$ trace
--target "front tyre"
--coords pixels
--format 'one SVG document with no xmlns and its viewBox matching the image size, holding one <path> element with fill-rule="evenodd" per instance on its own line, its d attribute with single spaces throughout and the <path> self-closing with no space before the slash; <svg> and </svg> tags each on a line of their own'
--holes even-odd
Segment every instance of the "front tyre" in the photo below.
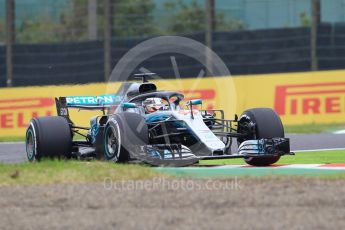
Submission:
<svg viewBox="0 0 345 230">
<path fill-rule="evenodd" d="M 106 160 L 111 161 L 118 162 L 122 162 L 126 161 L 126 158 L 128 158 L 128 152 L 124 149 L 122 147 L 122 139 L 119 122 L 115 119 L 111 119 L 106 126 L 104 134 L 104 156 Z"/>
<path fill-rule="evenodd" d="M 280 118 L 275 111 L 269 108 L 253 108 L 245 111 L 241 116 L 238 122 L 238 133 L 249 133 L 249 136 L 246 138 L 238 138 L 238 144 L 240 145 L 243 141 L 248 140 L 253 140 L 258 139 L 279 137 L 284 138 L 284 129 Z M 264 156 L 260 157 L 250 157 L 244 158 L 245 162 L 250 165 L 255 166 L 267 166 L 276 163 L 280 158 L 280 156 Z"/>
<path fill-rule="evenodd" d="M 148 144 L 148 129 L 144 118 L 140 115 L 136 113 L 126 112 L 114 114 L 110 116 L 108 121 L 105 127 L 104 134 L 103 148 L 104 150 L 104 159 L 115 162 L 125 162 L 129 161 L 131 157 L 136 158 L 138 147 Z"/>
</svg>

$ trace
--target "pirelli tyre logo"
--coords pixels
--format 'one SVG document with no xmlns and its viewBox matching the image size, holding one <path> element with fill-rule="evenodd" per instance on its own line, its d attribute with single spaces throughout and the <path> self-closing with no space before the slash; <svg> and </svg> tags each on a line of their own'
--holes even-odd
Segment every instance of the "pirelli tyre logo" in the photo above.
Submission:
<svg viewBox="0 0 345 230">
<path fill-rule="evenodd" d="M 345 82 L 335 82 L 331 83 L 323 83 L 307 84 L 285 85 L 276 86 L 275 99 L 274 105 L 275 109 L 279 115 L 306 115 L 329 114 L 337 114 L 345 112 Z"/>
</svg>

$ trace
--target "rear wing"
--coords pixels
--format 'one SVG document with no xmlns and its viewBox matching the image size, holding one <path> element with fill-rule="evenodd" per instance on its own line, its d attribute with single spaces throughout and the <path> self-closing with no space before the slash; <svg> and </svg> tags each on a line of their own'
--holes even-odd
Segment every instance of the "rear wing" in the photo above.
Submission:
<svg viewBox="0 0 345 230">
<path fill-rule="evenodd" d="M 116 110 L 117 106 L 121 104 L 123 97 L 115 94 L 108 94 L 110 95 L 92 96 L 79 96 L 63 97 L 55 98 L 57 112 L 58 116 L 64 117 L 71 123 L 73 123 L 69 117 L 69 108 L 73 108 L 81 110 L 101 110 L 105 115 L 105 111 Z"/>
</svg>

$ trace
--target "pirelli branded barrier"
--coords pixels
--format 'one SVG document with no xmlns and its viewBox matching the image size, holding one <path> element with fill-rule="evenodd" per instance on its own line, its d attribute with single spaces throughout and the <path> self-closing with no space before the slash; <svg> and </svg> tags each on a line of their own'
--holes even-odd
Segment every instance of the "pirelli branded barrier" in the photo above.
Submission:
<svg viewBox="0 0 345 230">
<path fill-rule="evenodd" d="M 25 130 L 31 117 L 56 115 L 55 101 L 55 97 L 73 95 L 102 95 L 106 87 L 104 83 L 99 84 L 64 86 L 27 87 L 13 88 L 0 88 L 0 136 L 21 136 L 25 135 Z M 98 112 L 83 111 L 79 112 L 75 110 L 71 110 L 71 116 L 76 120 L 80 120 L 82 124 L 87 125 L 89 117 L 99 114 Z"/>
<path fill-rule="evenodd" d="M 203 109 L 225 109 L 226 118 L 232 119 L 235 113 L 239 114 L 248 108 L 261 107 L 272 107 L 281 117 L 284 124 L 323 123 L 345 123 L 345 71 L 322 71 L 301 73 L 258 75 L 231 77 L 155 81 L 159 89 L 180 91 L 185 94 L 187 100 L 195 98 L 203 98 Z M 11 136 L 23 136 L 28 123 L 32 117 L 56 115 L 54 97 L 77 95 L 94 96 L 115 93 L 119 87 L 121 83 L 113 83 L 109 85 L 100 82 L 99 84 L 55 86 L 36 87 L 0 88 L 0 137 Z M 82 125 L 88 125 L 90 117 L 102 113 L 95 111 L 83 111 L 71 110 L 70 114 L 73 120 Z M 236 86 L 234 90 L 230 85 Z"/>
</svg>

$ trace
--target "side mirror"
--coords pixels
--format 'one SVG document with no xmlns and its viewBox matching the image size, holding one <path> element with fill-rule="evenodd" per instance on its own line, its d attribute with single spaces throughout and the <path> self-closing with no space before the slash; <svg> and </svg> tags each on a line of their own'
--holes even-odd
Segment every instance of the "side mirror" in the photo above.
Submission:
<svg viewBox="0 0 345 230">
<path fill-rule="evenodd" d="M 194 119 L 193 110 L 193 105 L 202 105 L 202 100 L 200 99 L 193 99 L 195 100 L 191 100 L 186 104 L 190 107 L 191 117 L 193 119 Z"/>
<path fill-rule="evenodd" d="M 122 108 L 127 109 L 133 108 L 137 108 L 137 105 L 134 103 L 123 103 L 122 106 Z"/>
<path fill-rule="evenodd" d="M 195 100 L 191 100 L 188 104 L 189 105 L 201 105 L 202 104 L 202 100 L 200 99 L 193 99 Z"/>
</svg>

